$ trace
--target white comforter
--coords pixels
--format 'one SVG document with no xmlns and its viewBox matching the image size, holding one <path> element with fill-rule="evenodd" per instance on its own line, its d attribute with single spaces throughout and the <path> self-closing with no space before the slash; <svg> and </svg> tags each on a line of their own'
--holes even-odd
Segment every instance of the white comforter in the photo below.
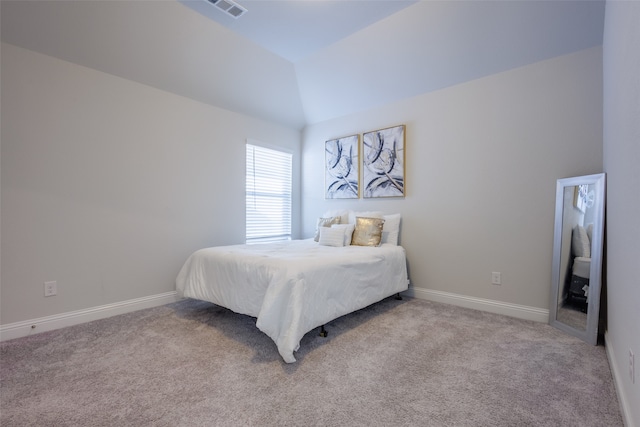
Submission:
<svg viewBox="0 0 640 427">
<path fill-rule="evenodd" d="M 346 246 L 342 247 L 321 246 L 312 239 L 262 244 L 215 247 L 198 250 L 187 259 L 176 280 L 177 290 L 181 296 L 209 301 L 238 313 L 249 315 L 257 318 L 256 326 L 275 341 L 281 357 L 288 363 L 296 362 L 293 353 L 298 350 L 301 338 L 309 331 L 343 315 L 365 307 L 384 298 L 407 289 L 408 285 L 405 252 L 401 246 L 385 244 L 379 247 Z"/>
</svg>

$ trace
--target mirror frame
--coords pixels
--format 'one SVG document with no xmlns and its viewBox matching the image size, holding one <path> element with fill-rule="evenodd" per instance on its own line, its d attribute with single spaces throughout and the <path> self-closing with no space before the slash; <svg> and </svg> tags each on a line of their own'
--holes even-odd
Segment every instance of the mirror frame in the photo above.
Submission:
<svg viewBox="0 0 640 427">
<path fill-rule="evenodd" d="M 598 337 L 599 309 L 602 280 L 603 243 L 604 237 L 605 189 L 605 173 L 558 179 L 557 182 L 552 267 L 551 298 L 549 314 L 549 324 L 567 333 L 583 340 L 593 345 L 597 345 Z M 595 195 L 594 216 L 591 244 L 591 256 L 589 286 L 589 302 L 587 310 L 586 330 L 580 330 L 557 320 L 558 302 L 560 287 L 565 285 L 560 283 L 560 276 L 563 226 L 564 196 L 565 187 L 589 184 L 594 186 Z"/>
</svg>

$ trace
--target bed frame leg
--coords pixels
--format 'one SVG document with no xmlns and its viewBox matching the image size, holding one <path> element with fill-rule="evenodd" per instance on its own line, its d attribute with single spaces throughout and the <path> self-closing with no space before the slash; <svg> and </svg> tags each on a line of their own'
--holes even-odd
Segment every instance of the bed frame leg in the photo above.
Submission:
<svg viewBox="0 0 640 427">
<path fill-rule="evenodd" d="M 318 334 L 322 337 L 327 337 L 328 333 L 325 329 L 324 325 L 323 324 L 320 328 L 320 333 Z"/>
<path fill-rule="evenodd" d="M 402 300 L 402 295 L 401 297 L 400 293 L 397 293 L 395 297 L 396 300 Z"/>
</svg>

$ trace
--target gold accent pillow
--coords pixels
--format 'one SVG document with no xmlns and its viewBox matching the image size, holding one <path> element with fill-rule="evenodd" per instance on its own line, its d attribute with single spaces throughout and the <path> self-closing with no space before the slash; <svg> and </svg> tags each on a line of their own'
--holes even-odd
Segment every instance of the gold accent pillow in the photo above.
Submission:
<svg viewBox="0 0 640 427">
<path fill-rule="evenodd" d="M 385 220 L 380 218 L 356 217 L 356 224 L 351 243 L 352 245 L 365 246 L 379 246 L 381 243 L 382 231 Z"/>
<path fill-rule="evenodd" d="M 334 217 L 322 218 L 323 217 L 318 218 L 315 236 L 314 239 L 317 243 L 319 241 L 320 233 L 320 227 L 331 227 L 332 224 L 339 224 L 341 220 L 340 216 L 336 216 L 338 217 Z"/>
</svg>

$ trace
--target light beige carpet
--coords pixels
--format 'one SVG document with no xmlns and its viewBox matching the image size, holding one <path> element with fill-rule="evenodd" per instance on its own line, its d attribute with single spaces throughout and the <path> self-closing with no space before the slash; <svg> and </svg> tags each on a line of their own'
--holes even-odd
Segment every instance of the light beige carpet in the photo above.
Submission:
<svg viewBox="0 0 640 427">
<path fill-rule="evenodd" d="M 407 297 L 400 302 L 391 298 L 327 324 L 328 338 L 321 338 L 315 330 L 304 337 L 295 364 L 284 364 L 273 342 L 255 327 L 255 319 L 207 303 L 189 300 L 6 342 L 0 343 L 0 426 L 13 426 L 622 426 L 622 421 L 604 346 L 590 346 L 547 325 Z"/>
</svg>

